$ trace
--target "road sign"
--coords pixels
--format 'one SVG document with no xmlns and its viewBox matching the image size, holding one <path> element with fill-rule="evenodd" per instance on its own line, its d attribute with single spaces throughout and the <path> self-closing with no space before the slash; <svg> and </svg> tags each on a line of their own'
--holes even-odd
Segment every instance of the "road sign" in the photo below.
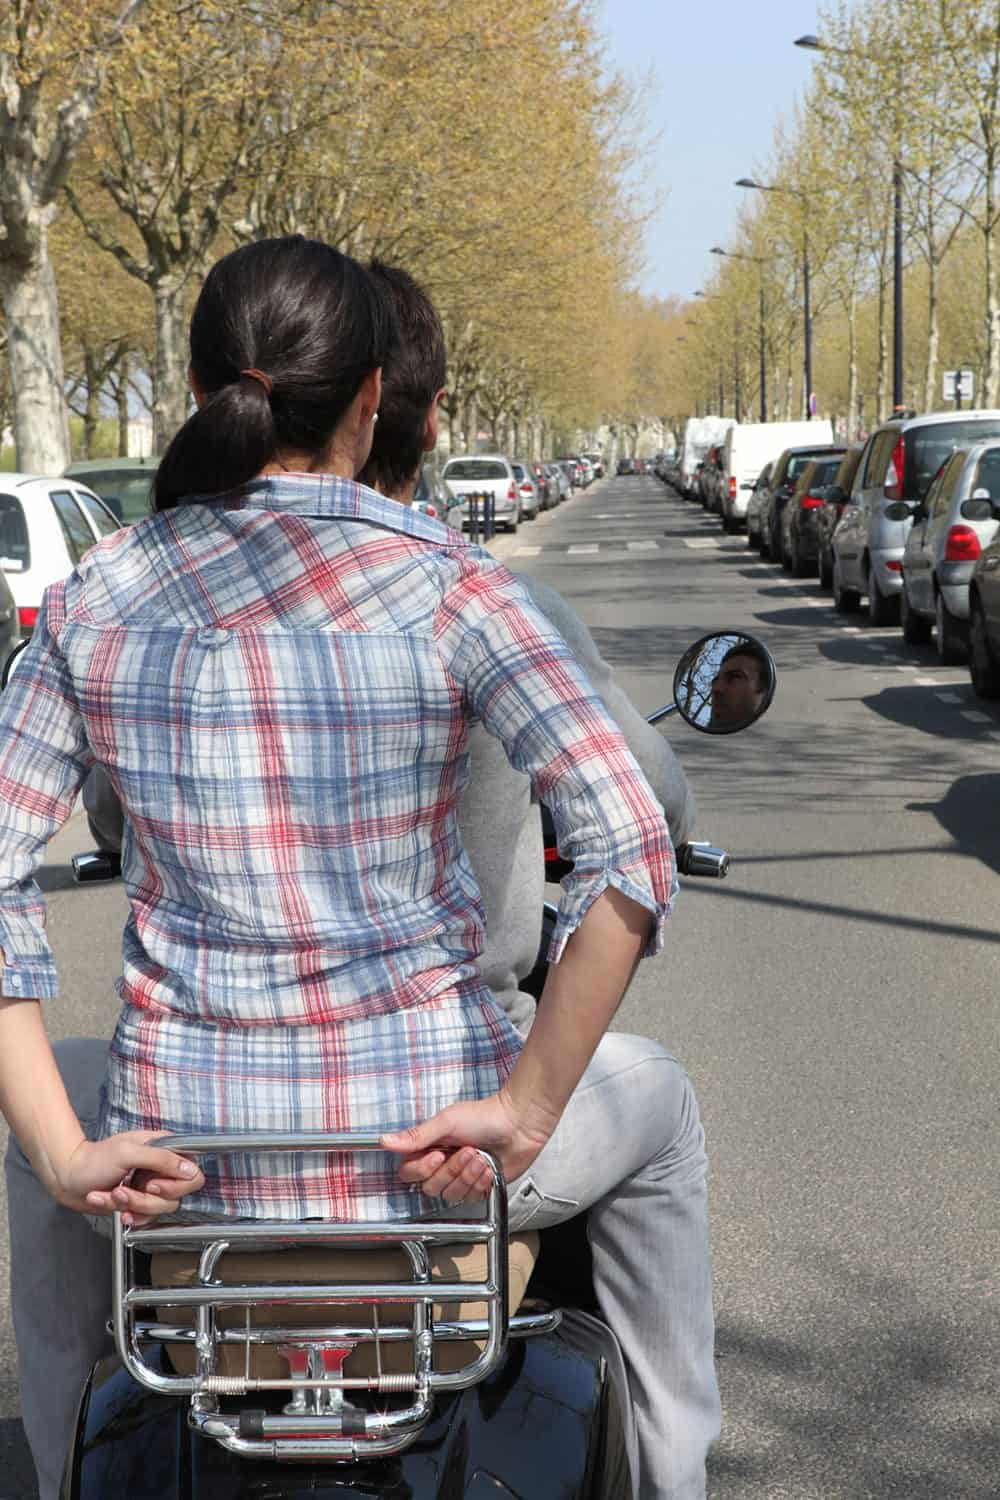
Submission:
<svg viewBox="0 0 1000 1500">
<path fill-rule="evenodd" d="M 970 369 L 944 371 L 943 377 L 943 395 L 945 400 L 952 401 L 973 401 L 975 392 L 975 378 L 974 371 Z"/>
<path fill-rule="evenodd" d="M 816 416 L 818 409 L 818 401 L 815 393 L 810 393 L 809 398 L 809 412 L 811 416 Z"/>
</svg>

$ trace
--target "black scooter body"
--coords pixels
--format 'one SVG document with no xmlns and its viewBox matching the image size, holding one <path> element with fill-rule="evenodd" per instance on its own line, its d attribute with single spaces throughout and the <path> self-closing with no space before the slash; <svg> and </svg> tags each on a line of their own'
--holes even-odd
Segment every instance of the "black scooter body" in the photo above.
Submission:
<svg viewBox="0 0 1000 1500">
<path fill-rule="evenodd" d="M 618 1346 L 606 1326 L 582 1311 L 570 1310 L 557 1333 L 512 1342 L 496 1374 L 478 1386 L 437 1400 L 434 1414 L 414 1445 L 398 1457 L 365 1464 L 284 1464 L 239 1458 L 187 1426 L 187 1399 L 158 1396 L 134 1382 L 114 1355 L 95 1366 L 81 1401 L 76 1434 L 64 1481 L 63 1500 L 315 1500 L 586 1500 L 628 1500 L 630 1489 Z"/>
</svg>

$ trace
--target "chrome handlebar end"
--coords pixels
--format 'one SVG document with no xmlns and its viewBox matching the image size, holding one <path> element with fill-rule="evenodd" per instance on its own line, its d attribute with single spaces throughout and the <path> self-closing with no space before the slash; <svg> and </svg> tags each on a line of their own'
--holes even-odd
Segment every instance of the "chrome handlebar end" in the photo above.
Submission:
<svg viewBox="0 0 1000 1500">
<path fill-rule="evenodd" d="M 690 841 L 678 846 L 676 851 L 678 872 L 684 876 L 723 879 L 727 876 L 730 865 L 730 856 L 727 851 L 716 847 L 705 841 Z"/>
</svg>

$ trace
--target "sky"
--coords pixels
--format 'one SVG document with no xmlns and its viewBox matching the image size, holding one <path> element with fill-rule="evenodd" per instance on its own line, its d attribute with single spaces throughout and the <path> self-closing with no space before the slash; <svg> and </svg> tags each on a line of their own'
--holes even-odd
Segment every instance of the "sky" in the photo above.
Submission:
<svg viewBox="0 0 1000 1500">
<path fill-rule="evenodd" d="M 603 0 L 601 28 L 607 40 L 607 64 L 640 80 L 652 68 L 655 82 L 645 95 L 648 127 L 659 139 L 646 156 L 637 189 L 664 199 L 646 234 L 646 269 L 639 282 L 643 292 L 689 298 L 708 278 L 715 263 L 709 247 L 729 244 L 746 191 L 732 185 L 767 159 L 774 124 L 806 86 L 818 55 L 794 47 L 795 37 L 817 31 L 817 0 Z"/>
</svg>

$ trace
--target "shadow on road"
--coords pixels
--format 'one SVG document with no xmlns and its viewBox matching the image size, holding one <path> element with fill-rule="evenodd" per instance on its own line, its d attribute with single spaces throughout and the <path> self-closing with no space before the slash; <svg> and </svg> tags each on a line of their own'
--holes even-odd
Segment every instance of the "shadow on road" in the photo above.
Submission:
<svg viewBox="0 0 1000 1500">
<path fill-rule="evenodd" d="M 979 858 L 996 873 L 1000 872 L 1000 773 L 983 773 L 958 778 L 939 802 L 907 803 L 906 810 L 931 813 L 964 853 Z"/>
<path fill-rule="evenodd" d="M 71 865 L 66 864 L 54 865 L 45 864 L 35 873 L 35 878 L 41 890 L 46 893 L 64 890 L 72 889 L 76 886 Z"/>
<path fill-rule="evenodd" d="M 927 696 L 935 689 L 912 687 L 886 688 L 876 695 L 862 698 L 864 705 L 881 717 L 905 728 L 916 729 L 937 739 L 965 740 L 982 737 L 983 731 L 991 727 L 986 722 L 982 724 L 963 718 L 960 712 L 943 712 L 927 715 Z M 957 692 L 967 698 L 967 709 L 985 714 L 995 728 L 1000 729 L 1000 713 L 976 699 L 967 687 L 941 684 L 947 690 Z"/>
</svg>

